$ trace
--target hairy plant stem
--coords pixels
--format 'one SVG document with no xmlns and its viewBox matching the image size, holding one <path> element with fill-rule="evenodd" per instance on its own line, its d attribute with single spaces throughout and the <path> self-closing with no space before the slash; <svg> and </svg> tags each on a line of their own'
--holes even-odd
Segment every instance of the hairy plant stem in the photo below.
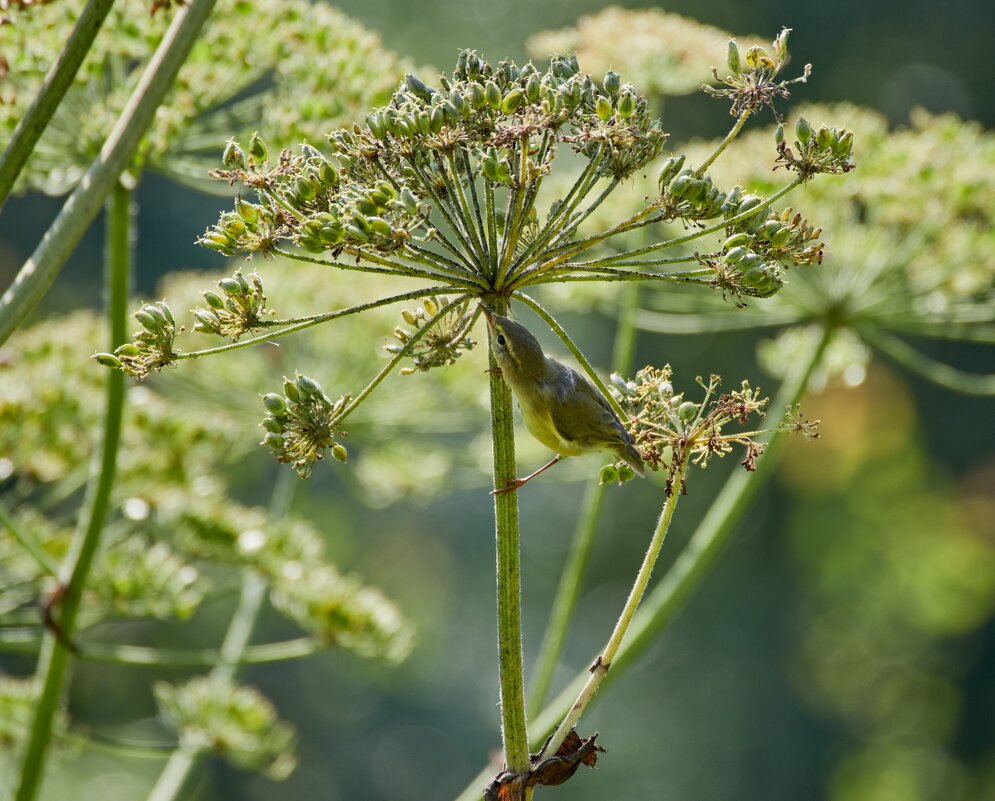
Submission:
<svg viewBox="0 0 995 801">
<path fill-rule="evenodd" d="M 505 765 L 507 770 L 520 774 L 528 772 L 530 765 L 525 711 L 523 655 L 521 621 L 521 591 L 518 492 L 512 491 L 495 494 L 497 601 L 500 700 Z M 502 489 L 515 478 L 516 468 L 513 413 L 511 390 L 499 373 L 493 350 L 489 350 L 491 416 L 494 489 Z M 500 314 L 507 314 L 507 300 L 496 296 L 491 302 L 493 310 Z"/>
<path fill-rule="evenodd" d="M 216 679 L 231 679 L 235 676 L 242 661 L 265 598 L 268 586 L 266 579 L 251 567 L 244 569 L 241 592 L 237 608 L 230 622 L 218 654 L 218 661 L 210 671 L 210 677 Z M 172 752 L 148 797 L 148 801 L 171 801 L 180 797 L 184 786 L 204 752 L 200 749 L 181 743 L 180 747 Z M 273 488 L 268 515 L 270 520 L 279 520 L 289 512 L 297 483 L 295 475 L 289 471 L 280 471 Z"/>
<path fill-rule="evenodd" d="M 622 611 L 606 645 L 590 669 L 590 675 L 558 727 L 543 749 L 540 759 L 556 754 L 568 733 L 572 730 L 602 684 L 614 662 L 648 584 L 680 496 L 683 477 L 688 461 L 688 455 L 683 454 L 675 475 L 671 493 L 665 502 L 646 553 Z"/>
<path fill-rule="evenodd" d="M 175 10 L 172 22 L 140 79 L 100 153 L 69 198 L 33 253 L 0 299 L 0 344 L 4 343 L 42 298 L 98 212 L 104 200 L 127 168 L 152 120 L 214 6 L 215 0 L 191 0 Z"/>
<path fill-rule="evenodd" d="M 103 532 L 116 471 L 125 393 L 124 374 L 114 369 L 106 377 L 106 402 L 100 447 L 94 453 L 91 477 L 70 551 L 60 572 L 60 592 L 51 602 L 57 613 L 60 636 L 46 635 L 35 674 L 41 688 L 24 751 L 15 796 L 16 801 L 33 801 L 40 790 L 48 746 L 51 738 L 53 719 L 61 701 L 71 655 L 68 643 L 72 642 L 83 593 Z M 131 261 L 132 214 L 130 193 L 118 182 L 113 188 L 108 200 L 105 279 L 111 350 L 125 342 Z"/>
<path fill-rule="evenodd" d="M 753 474 L 738 469 L 731 475 L 683 551 L 659 583 L 649 594 L 632 621 L 628 638 L 621 644 L 604 684 L 610 684 L 625 674 L 637 658 L 645 652 L 659 632 L 680 610 L 706 575 L 753 499 L 776 466 L 784 445 L 784 432 L 776 432 L 767 438 L 767 447 Z M 796 404 L 804 394 L 812 374 L 821 362 L 824 353 L 836 332 L 832 329 L 813 331 L 813 342 L 805 357 L 799 359 L 794 370 L 784 381 L 771 406 L 776 411 Z M 530 741 L 533 747 L 539 747 L 548 733 L 569 711 L 590 678 L 589 670 L 583 669 L 566 688 L 537 715 L 533 716 Z M 486 768 L 472 779 L 456 801 L 475 801 L 481 798 L 480 790 L 492 773 L 492 769 Z"/>
<path fill-rule="evenodd" d="M 572 544 L 556 593 L 530 685 L 528 712 L 537 714 L 547 694 L 568 633 L 579 596 L 604 502 L 607 486 L 595 480 L 588 483 Z M 621 301 L 612 362 L 613 370 L 624 376 L 631 372 L 636 340 L 635 320 L 638 309 L 638 285 L 630 284 L 624 288 Z"/>
<path fill-rule="evenodd" d="M 0 157 L 0 208 L 1 210 L 21 170 L 28 160 L 34 148 L 69 88 L 115 0 L 88 0 L 76 22 L 72 33 L 49 70 L 39 91 L 28 109 L 20 119 L 10 140 Z"/>
</svg>

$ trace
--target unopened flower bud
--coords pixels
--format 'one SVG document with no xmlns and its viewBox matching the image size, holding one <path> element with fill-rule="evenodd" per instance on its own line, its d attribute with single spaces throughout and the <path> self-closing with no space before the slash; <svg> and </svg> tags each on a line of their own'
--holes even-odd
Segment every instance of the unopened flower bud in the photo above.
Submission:
<svg viewBox="0 0 995 801">
<path fill-rule="evenodd" d="M 435 301 L 431 298 L 425 298 L 423 301 L 423 305 L 426 312 L 430 317 L 434 317 L 439 311 L 438 307 Z"/>
<path fill-rule="evenodd" d="M 728 43 L 727 56 L 727 63 L 733 75 L 738 75 L 741 71 L 741 66 L 740 53 L 735 39 L 730 39 Z"/>
<path fill-rule="evenodd" d="M 812 139 L 813 133 L 811 126 L 804 117 L 799 117 L 798 121 L 796 122 L 795 131 L 798 141 L 803 145 L 807 144 Z"/>
<path fill-rule="evenodd" d="M 254 132 L 250 139 L 249 146 L 250 154 L 257 163 L 265 162 L 267 158 L 267 148 L 260 138 L 258 132 Z"/>
<path fill-rule="evenodd" d="M 607 122 L 613 115 L 614 111 L 611 103 L 606 96 L 599 96 L 595 105 L 595 111 L 598 117 L 603 121 Z"/>
<path fill-rule="evenodd" d="M 238 143 L 230 139 L 227 143 L 223 153 L 223 162 L 225 166 L 234 169 L 242 169 L 245 165 L 245 156 Z"/>
</svg>

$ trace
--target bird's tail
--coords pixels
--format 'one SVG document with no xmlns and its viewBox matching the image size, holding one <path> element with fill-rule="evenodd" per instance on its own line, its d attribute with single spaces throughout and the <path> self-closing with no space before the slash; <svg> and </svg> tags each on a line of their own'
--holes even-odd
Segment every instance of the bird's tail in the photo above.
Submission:
<svg viewBox="0 0 995 801">
<path fill-rule="evenodd" d="M 640 477 L 644 477 L 645 471 L 643 460 L 638 450 L 632 441 L 622 443 L 616 454 L 637 473 Z"/>
</svg>

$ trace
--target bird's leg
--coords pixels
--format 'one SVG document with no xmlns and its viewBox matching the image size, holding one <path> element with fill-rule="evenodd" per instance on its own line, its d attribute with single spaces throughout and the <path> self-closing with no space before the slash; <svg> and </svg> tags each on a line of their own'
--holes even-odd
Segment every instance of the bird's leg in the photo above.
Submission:
<svg viewBox="0 0 995 801">
<path fill-rule="evenodd" d="M 503 494 L 519 488 L 529 481 L 557 463 L 562 460 L 563 456 L 557 455 L 546 464 L 524 478 L 517 478 L 513 479 L 505 486 L 501 488 L 493 490 L 490 494 L 495 495 Z"/>
</svg>

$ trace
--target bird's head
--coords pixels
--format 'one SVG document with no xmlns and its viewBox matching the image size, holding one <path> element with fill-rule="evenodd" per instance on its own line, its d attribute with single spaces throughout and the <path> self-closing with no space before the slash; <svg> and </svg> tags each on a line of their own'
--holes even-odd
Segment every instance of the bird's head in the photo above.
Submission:
<svg viewBox="0 0 995 801">
<path fill-rule="evenodd" d="M 495 314 L 482 305 L 481 308 L 491 332 L 491 342 L 493 353 L 502 373 L 513 387 L 529 380 L 536 381 L 540 380 L 546 368 L 545 357 L 538 341 L 525 327 L 507 317 Z"/>
</svg>

